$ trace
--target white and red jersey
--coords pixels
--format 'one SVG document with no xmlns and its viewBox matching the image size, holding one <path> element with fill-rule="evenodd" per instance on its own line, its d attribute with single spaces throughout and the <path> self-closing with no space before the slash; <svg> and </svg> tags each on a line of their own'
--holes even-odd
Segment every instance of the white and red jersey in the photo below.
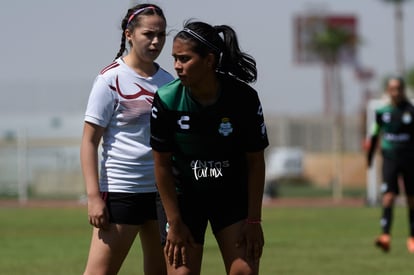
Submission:
<svg viewBox="0 0 414 275">
<path fill-rule="evenodd" d="M 154 166 L 150 143 L 150 115 L 154 94 L 159 87 L 173 80 L 173 76 L 160 67 L 152 77 L 143 77 L 139 75 L 131 68 L 124 63 L 123 59 L 119 58 L 103 69 L 96 78 L 89 97 L 85 115 L 85 121 L 105 128 L 102 143 L 102 156 L 100 170 L 100 192 L 114 192 L 143 193 L 156 191 L 154 172 Z"/>
</svg>

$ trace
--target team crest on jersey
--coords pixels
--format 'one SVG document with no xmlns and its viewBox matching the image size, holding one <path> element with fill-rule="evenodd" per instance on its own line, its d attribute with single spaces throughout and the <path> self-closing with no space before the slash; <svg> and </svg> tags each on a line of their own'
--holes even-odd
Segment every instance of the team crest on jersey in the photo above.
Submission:
<svg viewBox="0 0 414 275">
<path fill-rule="evenodd" d="M 412 117 L 410 113 L 409 112 L 405 112 L 402 117 L 402 120 L 404 124 L 410 124 L 412 120 Z"/>
<path fill-rule="evenodd" d="M 219 133 L 224 136 L 228 136 L 229 135 L 233 132 L 233 128 L 229 118 L 222 118 L 219 128 Z"/>
<path fill-rule="evenodd" d="M 391 114 L 387 112 L 382 114 L 382 118 L 383 122 L 388 123 L 391 121 Z"/>
</svg>

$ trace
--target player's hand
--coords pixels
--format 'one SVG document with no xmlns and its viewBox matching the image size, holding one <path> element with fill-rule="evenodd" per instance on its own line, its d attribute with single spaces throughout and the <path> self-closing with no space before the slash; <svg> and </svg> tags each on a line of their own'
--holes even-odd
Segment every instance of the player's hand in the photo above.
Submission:
<svg viewBox="0 0 414 275">
<path fill-rule="evenodd" d="M 371 146 L 371 140 L 368 138 L 364 138 L 362 142 L 362 149 L 366 152 L 368 152 Z"/>
<path fill-rule="evenodd" d="M 242 234 L 237 244 L 239 246 L 244 242 L 246 246 L 246 252 L 247 260 L 254 266 L 258 266 L 260 259 L 262 255 L 264 243 L 264 237 L 262 227 L 260 223 L 248 224 L 247 222 L 243 227 Z"/>
<path fill-rule="evenodd" d="M 372 164 L 372 158 L 368 156 L 367 159 L 367 167 L 370 168 Z"/>
<path fill-rule="evenodd" d="M 176 268 L 182 265 L 186 265 L 188 258 L 188 247 L 194 245 L 194 241 L 192 236 L 188 228 L 184 223 L 180 221 L 169 225 L 167 236 L 166 244 L 164 248 L 164 251 L 167 257 L 168 263 Z"/>
<path fill-rule="evenodd" d="M 98 228 L 103 229 L 107 229 L 109 226 L 109 216 L 105 201 L 100 197 L 98 195 L 97 197 L 89 198 L 88 201 L 88 213 L 89 223 L 95 227 Z"/>
</svg>

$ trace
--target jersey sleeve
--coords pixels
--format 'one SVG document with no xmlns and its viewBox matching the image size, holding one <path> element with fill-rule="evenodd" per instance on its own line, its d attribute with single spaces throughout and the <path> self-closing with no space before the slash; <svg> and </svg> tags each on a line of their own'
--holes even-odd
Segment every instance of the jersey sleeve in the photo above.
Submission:
<svg viewBox="0 0 414 275">
<path fill-rule="evenodd" d="M 378 136 L 380 132 L 381 128 L 381 122 L 382 122 L 381 118 L 381 114 L 377 111 L 375 113 L 375 120 L 370 127 L 370 135 L 373 136 Z"/>
<path fill-rule="evenodd" d="M 172 152 L 174 147 L 172 125 L 171 116 L 166 108 L 163 104 L 157 92 L 154 96 L 152 107 L 150 125 L 151 131 L 150 144 L 153 150 L 161 152 Z"/>
<path fill-rule="evenodd" d="M 89 98 L 85 114 L 85 121 L 98 125 L 102 127 L 107 127 L 110 121 L 114 111 L 116 104 L 116 99 L 114 91 L 110 87 L 100 74 L 95 80 Z"/>
<path fill-rule="evenodd" d="M 377 136 L 379 134 L 380 128 L 378 123 L 377 122 L 373 122 L 370 129 L 370 135 L 373 136 Z"/>
<path fill-rule="evenodd" d="M 255 152 L 260 151 L 266 148 L 269 144 L 265 122 L 261 103 L 257 93 L 253 90 L 247 102 L 248 105 L 245 119 L 246 123 L 246 128 L 245 150 L 248 152 Z"/>
</svg>

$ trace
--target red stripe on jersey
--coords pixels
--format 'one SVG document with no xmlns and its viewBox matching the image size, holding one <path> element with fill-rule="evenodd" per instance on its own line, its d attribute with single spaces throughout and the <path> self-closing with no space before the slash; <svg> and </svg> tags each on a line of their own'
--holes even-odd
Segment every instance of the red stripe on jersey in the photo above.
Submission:
<svg viewBox="0 0 414 275">
<path fill-rule="evenodd" d="M 114 91 L 114 92 L 118 91 L 115 89 L 117 88 L 111 85 L 108 85 L 110 89 Z"/>
<path fill-rule="evenodd" d="M 112 63 L 101 70 L 100 74 L 103 74 L 107 71 L 114 68 L 118 67 L 120 65 L 116 62 L 114 62 Z"/>
<path fill-rule="evenodd" d="M 140 88 L 140 89 L 137 93 L 129 95 L 127 95 L 123 94 L 121 90 L 120 91 L 118 76 L 116 78 L 116 89 L 120 96 L 126 99 L 135 99 L 141 96 L 148 96 L 152 98 L 153 98 L 154 94 L 141 86 L 139 84 L 135 83 L 134 84 Z"/>
</svg>

